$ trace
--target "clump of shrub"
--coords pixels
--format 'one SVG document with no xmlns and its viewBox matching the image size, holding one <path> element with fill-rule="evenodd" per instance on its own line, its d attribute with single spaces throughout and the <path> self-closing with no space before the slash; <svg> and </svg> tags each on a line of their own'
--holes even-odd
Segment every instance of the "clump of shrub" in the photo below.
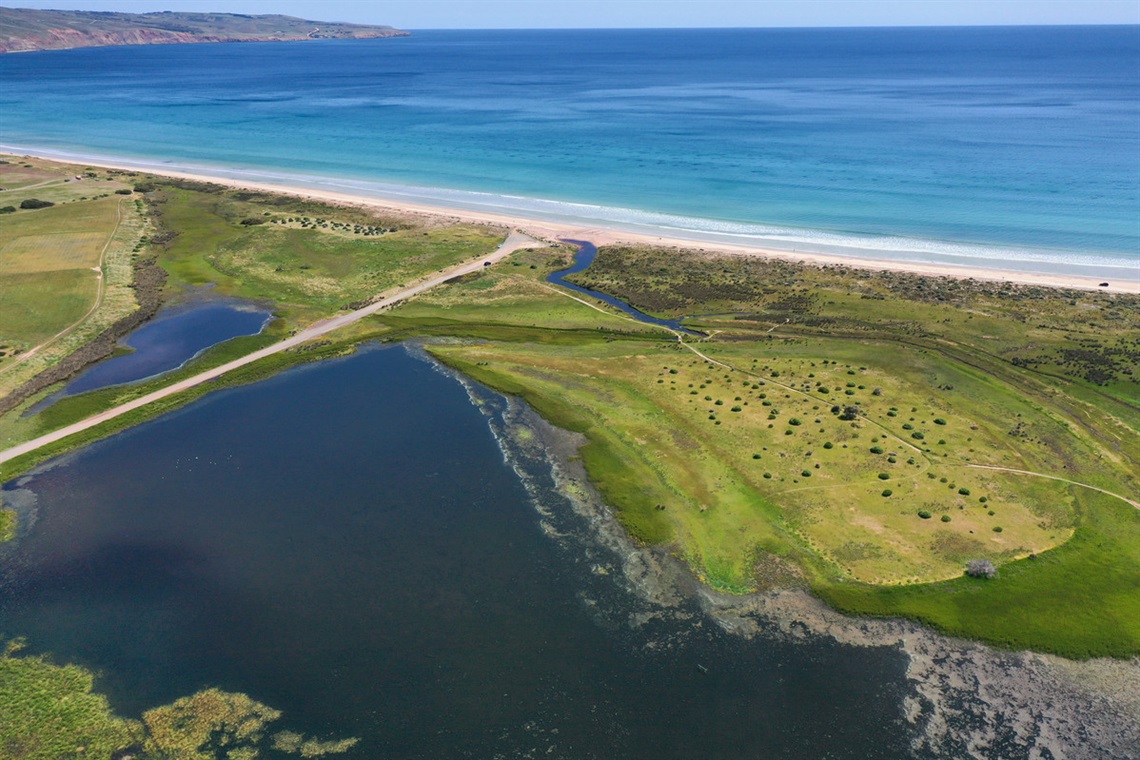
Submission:
<svg viewBox="0 0 1140 760">
<path fill-rule="evenodd" d="M 11 206 L 0 207 L 0 214 L 8 214 L 15 213 L 17 207 Z"/>
<path fill-rule="evenodd" d="M 52 202 L 33 198 L 23 200 L 20 204 L 20 208 L 25 210 L 32 209 L 40 209 L 50 207 L 56 205 Z"/>
<path fill-rule="evenodd" d="M 974 559 L 967 562 L 965 574 L 972 577 L 991 579 L 997 576 L 997 569 L 989 559 Z"/>
<path fill-rule="evenodd" d="M 933 516 L 928 510 L 922 509 L 923 510 L 918 510 L 917 514 L 920 518 L 925 519 L 929 519 Z"/>
</svg>

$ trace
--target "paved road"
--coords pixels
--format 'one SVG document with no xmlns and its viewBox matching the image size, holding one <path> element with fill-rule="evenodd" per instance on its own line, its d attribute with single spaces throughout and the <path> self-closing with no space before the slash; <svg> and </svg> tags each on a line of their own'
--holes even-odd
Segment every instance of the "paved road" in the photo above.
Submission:
<svg viewBox="0 0 1140 760">
<path fill-rule="evenodd" d="M 484 257 L 445 270 L 388 295 L 365 307 L 320 321 L 275 344 L 196 375 L 53 432 L 0 452 L 0 464 L 159 400 L 214 379 L 234 370 L 351 324 L 410 297 L 435 287 L 452 278 L 481 270 L 484 266 L 497 262 L 516 250 L 545 244 L 519 232 L 513 232 L 496 251 Z"/>
</svg>

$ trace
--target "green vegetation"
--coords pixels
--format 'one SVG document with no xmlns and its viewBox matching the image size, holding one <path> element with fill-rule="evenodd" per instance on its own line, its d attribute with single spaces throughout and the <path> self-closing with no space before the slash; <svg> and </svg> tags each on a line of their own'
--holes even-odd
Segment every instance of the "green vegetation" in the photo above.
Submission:
<svg viewBox="0 0 1140 760">
<path fill-rule="evenodd" d="M 0 499 L 0 543 L 10 541 L 16 537 L 18 526 L 18 513 L 14 510 L 3 505 L 2 499 Z"/>
<path fill-rule="evenodd" d="M 142 721 L 125 719 L 112 713 L 105 696 L 93 691 L 94 674 L 76 665 L 55 666 L 46 656 L 18 656 L 23 642 L 13 641 L 0 653 L 0 703 L 3 707 L 3 718 L 0 722 L 0 755 L 8 760 L 60 760 L 64 758 L 89 758 L 99 760 L 130 756 L 146 760 L 258 760 L 271 751 L 310 759 L 346 752 L 358 743 L 358 739 L 320 740 L 286 730 L 269 735 L 269 724 L 280 719 L 281 713 L 244 695 L 211 688 L 143 713 Z"/>
<path fill-rule="evenodd" d="M 0 755 L 11 760 L 58 760 L 65 758 L 85 757 L 107 759 L 137 743 L 143 734 L 141 724 L 113 715 L 105 696 L 93 692 L 93 674 L 74 665 L 56 666 L 43 657 L 16 656 L 22 644 L 17 641 L 8 644 L 0 659 L 0 703 L 4 717 L 0 722 Z"/>
<path fill-rule="evenodd" d="M 441 225 L 419 222 L 395 215 L 380 219 L 364 211 L 190 183 L 172 183 L 155 179 L 156 188 L 147 195 L 160 229 L 152 242 L 162 247 L 160 262 L 170 275 L 168 287 L 173 290 L 211 283 L 223 294 L 271 302 L 283 320 L 280 330 L 298 327 L 344 308 L 360 305 L 387 289 L 493 250 L 505 237 L 500 229 L 468 224 Z M 325 226 L 295 227 L 288 224 L 247 225 L 242 222 L 250 218 L 283 221 L 293 218 L 319 219 Z M 359 235 L 339 229 L 342 224 L 380 226 L 387 231 L 381 236 Z"/>
<path fill-rule="evenodd" d="M 397 334 L 443 334 L 457 324 L 466 340 L 428 346 L 443 361 L 502 391 L 522 396 L 552 423 L 584 433 L 590 443 L 580 452 L 590 475 L 631 533 L 645 542 L 675 545 L 702 578 L 720 589 L 740 591 L 756 588 L 759 569 L 770 555 L 796 564 L 819 595 L 851 613 L 916 617 L 950 633 L 1081 657 L 1096 653 L 1125 656 L 1140 650 L 1138 544 L 1122 526 L 1136 530 L 1137 511 L 1116 499 L 1114 530 L 1096 530 L 1088 517 L 1110 499 L 1089 489 L 977 466 L 1056 474 L 1127 496 L 1137 492 L 1138 416 L 1120 389 L 1132 381 L 1123 369 L 1117 384 L 1046 375 L 989 352 L 995 333 L 1010 347 L 1032 311 L 1072 327 L 1074 311 L 1095 316 L 1102 341 L 1128 340 L 1140 319 L 1130 297 L 954 283 L 741 259 L 704 257 L 672 251 L 604 249 L 584 285 L 610 290 L 648 311 L 694 292 L 697 297 L 657 314 L 677 318 L 683 309 L 703 314 L 694 324 L 717 335 L 687 350 L 672 334 L 600 312 L 534 282 L 548 267 L 521 261 L 421 298 L 379 319 Z M 1051 621 L 1069 606 L 1074 589 L 1105 589 L 1101 626 L 1060 626 Z M 978 558 L 1002 565 L 1001 579 L 962 595 L 966 563 Z M 760 304 L 780 305 L 768 320 L 736 310 Z M 1013 605 L 1005 589 L 1034 594 L 1033 605 Z M 921 328 L 927 316 L 932 328 L 954 333 L 954 343 Z M 1090 532 L 1115 550 L 1090 552 Z M 739 413 L 718 413 L 725 399 L 738 399 Z M 955 307 L 943 306 L 940 289 L 952 291 Z M 837 387 L 844 390 L 845 406 L 829 402 Z M 527 309 L 525 321 L 510 311 L 515 302 Z M 992 619 L 998 609 L 1010 611 L 1000 626 Z"/>
<path fill-rule="evenodd" d="M 711 337 L 697 340 L 639 322 L 544 282 L 544 275 L 568 262 L 565 246 L 515 253 L 499 266 L 466 275 L 322 342 L 245 367 L 212 387 L 251 381 L 300 362 L 344 354 L 359 340 L 422 337 L 438 359 L 503 392 L 523 397 L 550 422 L 587 437 L 580 455 L 589 475 L 633 537 L 676 550 L 708 584 L 731 593 L 771 587 L 769 567 L 795 568 L 783 581 L 808 586 L 837 608 L 857 614 L 911 617 L 952 634 L 1076 657 L 1140 653 L 1140 513 L 1125 501 L 1140 493 L 1140 298 L 809 266 L 761 258 L 712 256 L 649 248 L 605 248 L 579 281 L 662 317 L 680 318 Z M 272 302 L 279 318 L 268 335 L 231 341 L 206 353 L 194 366 L 155 382 L 71 397 L 30 418 L 15 418 L 35 397 L 0 419 L 0 435 L 20 439 L 62 426 L 249 351 L 323 316 L 366 302 L 379 292 L 491 249 L 503 233 L 476 225 L 441 224 L 199 184 L 144 177 L 136 186 L 154 220 L 145 244 L 169 273 L 169 291 L 210 283 L 223 293 Z M 210 390 L 199 387 L 11 463 L 9 472 L 187 402 Z M 302 751 L 306 741 L 290 734 L 273 742 Z M 1081 597 L 1094 598 L 1075 616 L 1069 612 Z M 59 208 L 17 214 L 46 216 Z M 993 569 L 967 576 L 969 566 Z"/>
</svg>

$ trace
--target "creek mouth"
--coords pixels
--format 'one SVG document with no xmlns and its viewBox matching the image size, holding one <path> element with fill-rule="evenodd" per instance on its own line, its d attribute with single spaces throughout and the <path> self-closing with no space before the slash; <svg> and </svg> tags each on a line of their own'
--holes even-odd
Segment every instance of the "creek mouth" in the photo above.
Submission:
<svg viewBox="0 0 1140 760">
<path fill-rule="evenodd" d="M 567 239 L 561 241 L 577 247 L 571 267 L 548 274 L 546 281 L 602 301 L 613 306 L 634 319 L 641 322 L 660 326 L 694 337 L 708 337 L 704 334 L 687 328 L 681 324 L 682 320 L 668 320 L 654 317 L 639 310 L 625 301 L 608 294 L 583 287 L 569 281 L 565 278 L 586 271 L 595 259 L 599 250 L 594 244 L 587 241 Z"/>
</svg>

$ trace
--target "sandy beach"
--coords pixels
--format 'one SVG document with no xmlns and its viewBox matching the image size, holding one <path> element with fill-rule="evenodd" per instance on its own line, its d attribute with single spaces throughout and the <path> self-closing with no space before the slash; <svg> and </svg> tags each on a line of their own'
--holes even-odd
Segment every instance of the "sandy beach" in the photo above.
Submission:
<svg viewBox="0 0 1140 760">
<path fill-rule="evenodd" d="M 1072 274 L 1037 273 L 986 267 L 947 265 L 807 250 L 786 250 L 745 243 L 736 244 L 702 238 L 697 234 L 686 236 L 669 229 L 660 235 L 624 229 L 619 225 L 581 225 L 553 219 L 525 217 L 506 211 L 460 208 L 439 204 L 318 189 L 274 182 L 251 181 L 218 176 L 203 172 L 137 166 L 84 156 L 68 162 L 53 156 L 0 151 L 0 155 L 25 156 L 57 163 L 81 163 L 86 166 L 125 171 L 135 171 L 244 189 L 293 195 L 329 202 L 445 217 L 465 221 L 505 226 L 544 240 L 585 239 L 598 245 L 639 244 L 673 247 L 704 252 L 751 256 L 764 256 L 821 265 L 842 266 L 879 271 L 886 270 L 933 276 L 1005 282 L 1046 287 L 1069 288 L 1117 293 L 1140 294 L 1140 264 L 1130 277 L 1115 276 L 1103 287 L 1103 279 Z"/>
</svg>

